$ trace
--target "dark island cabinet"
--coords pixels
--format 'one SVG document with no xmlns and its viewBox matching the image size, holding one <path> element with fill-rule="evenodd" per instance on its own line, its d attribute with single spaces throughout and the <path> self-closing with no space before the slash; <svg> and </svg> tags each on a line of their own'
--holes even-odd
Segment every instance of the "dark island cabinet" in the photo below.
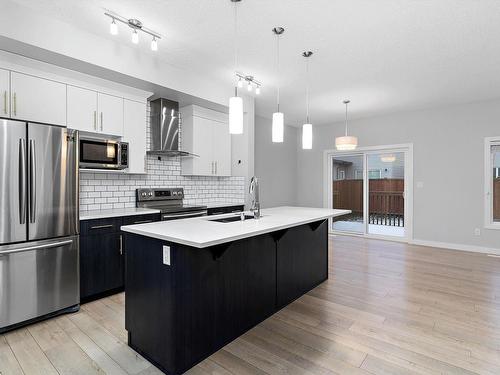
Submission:
<svg viewBox="0 0 500 375">
<path fill-rule="evenodd" d="M 298 298 L 328 278 L 328 252 L 324 250 L 328 248 L 328 221 L 321 221 L 287 229 L 282 233 L 277 243 L 277 307 L 281 308 Z"/>
<path fill-rule="evenodd" d="M 150 214 L 148 215 L 142 215 L 86 220 L 81 221 L 80 226 L 80 298 L 81 302 L 87 302 L 101 297 L 107 295 L 124 290 L 124 258 L 122 244 L 122 234 L 120 230 L 120 226 L 149 221 L 156 221 L 160 220 L 160 214 Z"/>
<path fill-rule="evenodd" d="M 181 374 L 270 316 L 289 303 L 327 279 L 328 275 L 328 240 L 327 221 L 320 221 L 205 248 L 197 248 L 124 232 L 124 242 L 126 258 L 126 275 L 125 326 L 128 332 L 128 344 L 134 349 L 169 375 Z"/>
</svg>

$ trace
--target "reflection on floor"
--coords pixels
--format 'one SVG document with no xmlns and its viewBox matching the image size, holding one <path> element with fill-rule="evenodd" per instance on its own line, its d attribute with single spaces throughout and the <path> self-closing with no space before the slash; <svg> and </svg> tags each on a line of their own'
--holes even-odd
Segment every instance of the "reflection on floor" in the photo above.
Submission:
<svg viewBox="0 0 500 375">
<path fill-rule="evenodd" d="M 369 234 L 373 234 L 377 235 L 388 236 L 405 237 L 405 228 L 403 227 L 381 225 L 369 224 L 368 226 Z M 363 222 L 355 221 L 337 221 L 333 223 L 333 229 L 336 231 L 341 231 L 359 233 L 361 234 L 364 233 L 365 225 Z"/>
</svg>

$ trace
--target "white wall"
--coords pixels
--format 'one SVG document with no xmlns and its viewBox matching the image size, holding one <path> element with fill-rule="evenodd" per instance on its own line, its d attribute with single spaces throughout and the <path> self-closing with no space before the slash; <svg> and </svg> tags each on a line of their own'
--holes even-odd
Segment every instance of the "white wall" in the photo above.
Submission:
<svg viewBox="0 0 500 375">
<path fill-rule="evenodd" d="M 350 122 L 350 133 L 359 137 L 359 146 L 366 146 L 414 143 L 414 239 L 473 246 L 500 249 L 500 231 L 483 229 L 484 197 L 484 137 L 500 136 L 500 100 L 456 106 L 438 109 L 401 113 Z M 314 126 L 314 139 L 313 150 L 297 150 L 297 196 L 299 205 L 321 207 L 323 203 L 323 149 L 334 149 L 334 139 L 343 133 L 343 124 L 339 123 L 329 126 Z M 481 228 L 481 236 L 474 236 L 474 228 Z M 416 188 L 418 182 L 423 182 L 423 188 Z"/>
<path fill-rule="evenodd" d="M 261 208 L 288 205 L 296 205 L 297 164 L 297 129 L 289 126 L 285 126 L 284 143 L 272 143 L 271 138 L 271 120 L 256 116 L 255 119 L 255 175 L 259 178 L 260 184 L 260 192 Z"/>
</svg>

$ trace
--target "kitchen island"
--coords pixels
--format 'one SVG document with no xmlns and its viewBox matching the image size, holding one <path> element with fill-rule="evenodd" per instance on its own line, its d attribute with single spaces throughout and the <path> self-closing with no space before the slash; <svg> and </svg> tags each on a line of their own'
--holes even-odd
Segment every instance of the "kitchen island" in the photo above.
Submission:
<svg viewBox="0 0 500 375">
<path fill-rule="evenodd" d="M 263 210 L 260 220 L 231 221 L 234 214 L 160 222 L 122 227 L 126 260 L 126 283 L 125 322 L 129 345 L 167 374 L 181 374 L 328 278 L 328 218 L 347 214 L 351 211 L 296 207 L 278 207 Z"/>
</svg>

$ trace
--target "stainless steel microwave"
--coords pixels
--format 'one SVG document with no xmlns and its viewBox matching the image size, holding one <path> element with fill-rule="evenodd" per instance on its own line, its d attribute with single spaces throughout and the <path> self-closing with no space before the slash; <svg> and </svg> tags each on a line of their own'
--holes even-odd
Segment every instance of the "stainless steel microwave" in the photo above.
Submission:
<svg viewBox="0 0 500 375">
<path fill-rule="evenodd" d="M 119 170 L 128 168 L 129 152 L 129 144 L 125 142 L 104 139 L 80 137 L 79 150 L 79 164 L 80 168 L 99 169 L 112 169 Z"/>
</svg>

